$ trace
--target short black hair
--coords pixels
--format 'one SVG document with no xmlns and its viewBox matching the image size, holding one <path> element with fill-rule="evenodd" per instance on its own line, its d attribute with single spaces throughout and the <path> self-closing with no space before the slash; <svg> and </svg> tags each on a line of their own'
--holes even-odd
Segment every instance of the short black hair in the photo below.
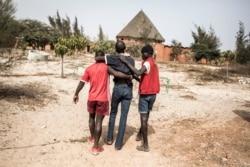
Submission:
<svg viewBox="0 0 250 167">
<path fill-rule="evenodd" d="M 150 45 L 148 44 L 146 45 L 142 48 L 141 53 L 148 53 L 149 55 L 153 55 L 154 51 L 153 47 Z"/>
<path fill-rule="evenodd" d="M 95 57 L 100 56 L 105 56 L 105 53 L 101 50 L 99 50 L 95 52 Z"/>
<path fill-rule="evenodd" d="M 116 43 L 115 48 L 116 48 L 116 52 L 119 53 L 124 53 L 124 52 L 126 48 L 126 46 L 124 42 L 120 40 L 119 39 Z"/>
</svg>

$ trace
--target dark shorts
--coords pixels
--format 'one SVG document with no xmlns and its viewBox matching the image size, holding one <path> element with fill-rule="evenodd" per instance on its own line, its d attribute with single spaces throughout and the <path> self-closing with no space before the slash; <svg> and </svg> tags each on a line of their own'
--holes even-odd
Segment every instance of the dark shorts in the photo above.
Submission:
<svg viewBox="0 0 250 167">
<path fill-rule="evenodd" d="M 147 113 L 151 111 L 153 107 L 153 105 L 156 99 L 156 94 L 152 94 L 154 95 L 140 95 L 139 97 L 139 101 L 138 105 L 139 113 Z"/>
<path fill-rule="evenodd" d="M 89 113 L 95 113 L 99 115 L 109 115 L 109 102 L 107 101 L 88 101 L 87 104 L 87 109 Z"/>
</svg>

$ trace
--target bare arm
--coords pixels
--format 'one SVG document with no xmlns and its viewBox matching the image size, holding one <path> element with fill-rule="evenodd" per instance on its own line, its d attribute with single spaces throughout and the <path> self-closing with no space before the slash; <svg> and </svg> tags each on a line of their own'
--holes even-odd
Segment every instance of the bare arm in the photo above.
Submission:
<svg viewBox="0 0 250 167">
<path fill-rule="evenodd" d="M 79 99 L 78 95 L 80 91 L 81 91 L 85 84 L 84 82 L 80 81 L 77 87 L 74 95 L 73 100 L 75 104 L 77 103 Z"/>
<path fill-rule="evenodd" d="M 145 66 L 142 66 L 142 68 L 138 70 L 139 69 L 137 69 L 127 61 L 123 55 L 119 55 L 120 60 L 127 65 L 130 70 L 136 75 L 139 76 L 146 72 L 147 70 Z"/>
<path fill-rule="evenodd" d="M 113 75 L 114 76 L 120 78 L 131 79 L 134 77 L 132 75 L 128 75 L 124 73 L 114 70 L 112 67 L 108 66 L 108 70 L 109 74 Z"/>
</svg>

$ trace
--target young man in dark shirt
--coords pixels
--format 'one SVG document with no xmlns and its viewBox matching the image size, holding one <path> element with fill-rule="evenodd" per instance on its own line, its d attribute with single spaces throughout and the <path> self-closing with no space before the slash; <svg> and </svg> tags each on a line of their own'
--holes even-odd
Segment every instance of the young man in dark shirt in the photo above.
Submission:
<svg viewBox="0 0 250 167">
<path fill-rule="evenodd" d="M 131 80 L 132 79 L 126 79 L 114 77 L 114 84 L 111 102 L 111 107 L 109 121 L 108 129 L 108 133 L 106 139 L 104 140 L 106 144 L 111 145 L 113 142 L 114 138 L 113 134 L 115 125 L 116 116 L 118 111 L 118 106 L 120 102 L 121 104 L 121 113 L 118 131 L 115 143 L 115 149 L 119 151 L 122 147 L 123 143 L 123 139 L 126 127 L 127 119 L 128 112 L 130 107 L 131 101 L 133 97 L 133 84 Z M 124 42 L 122 41 L 117 41 L 115 46 L 117 54 L 107 55 L 103 58 L 104 57 L 96 57 L 97 62 L 98 61 L 105 61 L 107 65 L 118 71 L 120 71 L 127 74 L 131 74 L 131 72 L 129 68 L 123 63 L 119 60 L 119 55 L 124 55 L 125 59 L 134 66 L 135 62 L 133 58 L 127 54 L 125 52 L 126 46 Z"/>
</svg>

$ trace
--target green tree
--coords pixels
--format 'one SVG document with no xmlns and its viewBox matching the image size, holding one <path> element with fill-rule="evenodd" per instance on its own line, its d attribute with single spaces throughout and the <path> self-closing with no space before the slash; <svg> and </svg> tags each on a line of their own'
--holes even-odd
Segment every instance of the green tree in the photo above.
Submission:
<svg viewBox="0 0 250 167">
<path fill-rule="evenodd" d="M 229 62 L 231 62 L 235 60 L 235 54 L 230 50 L 226 50 L 228 51 L 221 52 L 220 56 L 219 61 L 220 64 L 226 62 L 227 68 L 227 78 L 228 76 L 228 70 Z"/>
<path fill-rule="evenodd" d="M 71 33 L 72 35 L 70 23 L 70 19 L 67 15 L 66 18 L 61 18 L 61 17 L 58 11 L 57 10 L 56 16 L 52 17 L 53 16 L 48 16 L 48 19 L 50 24 L 58 33 L 58 37 L 61 36 L 63 36 L 70 37 Z M 77 25 L 77 23 L 74 24 Z M 75 25 L 74 28 L 75 30 Z M 77 19 L 76 20 L 77 22 Z"/>
<path fill-rule="evenodd" d="M 0 70 L 5 70 L 11 67 L 13 67 L 12 66 L 14 62 L 14 56 L 12 53 L 12 49 L 15 45 L 16 41 L 18 40 L 17 35 L 18 37 L 18 31 L 17 33 L 16 29 L 18 26 L 18 22 L 14 19 L 14 15 L 16 11 L 16 8 L 12 1 L 13 0 L 0 0 L 0 47 L 0 60 L 1 58 L 0 65 Z"/>
<path fill-rule="evenodd" d="M 235 60 L 236 56 L 231 50 L 229 50 L 221 52 L 220 57 L 220 61 L 222 62 L 229 61 L 230 62 Z"/>
<path fill-rule="evenodd" d="M 13 0 L 0 0 L 0 30 L 1 34 L 0 41 L 0 46 L 1 48 L 12 47 L 15 42 L 16 38 L 16 34 L 15 30 L 17 23 L 14 19 L 14 15 L 16 11 L 16 8 L 12 1 Z"/>
<path fill-rule="evenodd" d="M 73 24 L 73 34 L 79 36 L 84 34 L 81 33 L 83 33 L 79 27 L 78 26 L 78 20 L 76 16 L 75 19 L 75 20 Z"/>
<path fill-rule="evenodd" d="M 104 52 L 109 54 L 114 53 L 115 53 L 115 41 L 111 40 L 106 40 L 108 41 L 97 41 L 95 45 L 92 49 L 93 52 L 95 52 L 99 50 L 103 50 Z"/>
<path fill-rule="evenodd" d="M 219 38 L 215 35 L 215 32 L 213 28 L 211 26 L 208 32 L 203 28 L 199 26 L 195 26 L 197 31 L 197 32 L 192 31 L 192 36 L 194 40 L 194 41 L 191 45 L 191 49 L 195 54 L 194 58 L 195 56 L 196 61 L 198 61 L 203 58 L 205 58 L 210 61 L 216 59 L 220 56 L 220 52 L 219 48 L 221 45 Z"/>
<path fill-rule="evenodd" d="M 33 47 L 33 49 L 40 49 L 38 48 L 44 49 L 45 45 L 48 44 L 53 44 L 56 40 L 54 35 L 55 31 L 54 31 L 46 24 L 36 20 L 26 19 L 24 20 L 19 20 L 19 35 L 18 35 L 21 40 L 21 44 L 26 44 Z"/>
<path fill-rule="evenodd" d="M 236 52 L 235 50 L 236 56 L 236 62 L 240 63 L 241 64 L 246 64 L 248 60 L 249 62 L 250 60 L 250 33 L 247 35 L 245 35 L 245 28 L 243 22 L 240 21 L 239 24 L 239 31 L 237 32 L 236 39 Z"/>
<path fill-rule="evenodd" d="M 141 52 L 140 52 L 143 46 L 144 45 L 132 45 L 134 46 L 127 47 L 127 52 L 134 57 L 140 57 L 141 56 Z"/>
<path fill-rule="evenodd" d="M 66 18 L 62 18 L 57 10 L 56 16 L 52 17 L 53 16 L 48 16 L 48 19 L 54 33 L 53 32 L 53 36 L 56 40 L 53 41 L 56 43 L 58 38 L 62 36 L 64 37 L 68 37 L 68 38 L 72 35 L 74 35 L 76 37 L 81 37 L 85 38 L 85 35 L 83 33 L 83 27 L 78 25 L 78 20 L 76 16 L 75 19 L 72 25 L 72 28 L 70 24 L 71 24 L 70 18 L 67 15 Z"/>
<path fill-rule="evenodd" d="M 182 44 L 176 40 L 175 39 L 171 41 L 172 45 L 172 51 L 170 55 L 173 57 L 174 61 L 175 61 L 177 56 L 179 56 L 182 52 Z"/>
<path fill-rule="evenodd" d="M 98 41 L 104 41 L 105 38 L 104 35 L 101 25 L 100 24 L 99 28 Z"/>
<path fill-rule="evenodd" d="M 88 39 L 85 37 L 79 36 L 75 36 L 71 35 L 73 36 L 67 37 L 61 36 L 58 40 L 58 41 L 55 46 L 55 53 L 61 57 L 61 75 L 62 79 L 64 76 L 64 72 L 63 68 L 64 58 L 65 55 L 71 55 L 76 51 L 78 51 L 85 48 L 88 42 Z"/>
</svg>

